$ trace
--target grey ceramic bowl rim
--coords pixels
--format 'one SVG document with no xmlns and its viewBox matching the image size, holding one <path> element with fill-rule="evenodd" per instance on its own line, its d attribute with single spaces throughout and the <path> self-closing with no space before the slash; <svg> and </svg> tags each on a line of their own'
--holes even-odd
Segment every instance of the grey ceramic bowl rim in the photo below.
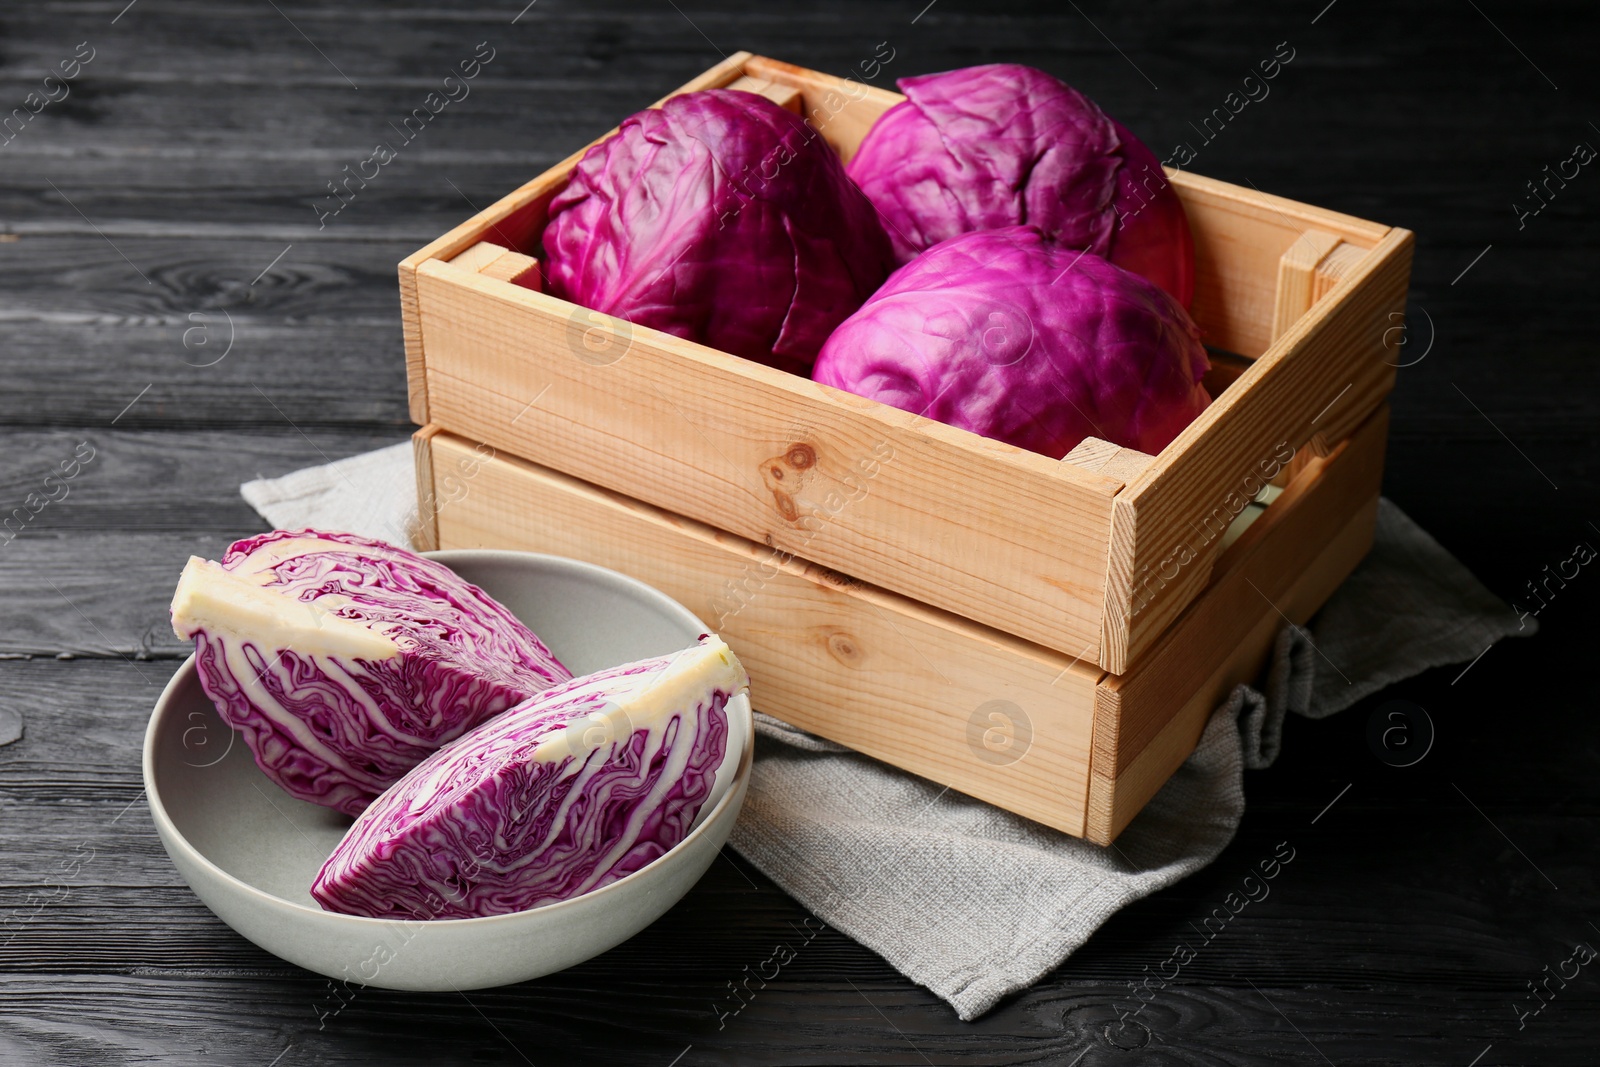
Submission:
<svg viewBox="0 0 1600 1067">
<path fill-rule="evenodd" d="M 560 901 L 506 914 L 458 919 L 417 920 L 406 917 L 379 918 L 330 912 L 273 895 L 225 871 L 187 840 L 167 813 L 154 774 L 155 737 L 159 726 L 172 705 L 168 696 L 196 670 L 192 653 L 179 667 L 160 694 L 144 735 L 142 769 L 147 799 L 162 839 L 235 889 L 263 902 L 286 906 L 299 912 L 359 926 L 386 927 L 396 922 L 426 921 L 430 928 L 455 928 L 510 923 L 531 913 L 552 914 L 588 906 L 631 881 L 647 875 L 715 823 L 720 812 L 738 796 L 740 781 L 748 778 L 753 767 L 754 731 L 749 732 L 737 768 L 723 795 L 713 807 L 698 818 L 698 824 L 684 839 L 642 868 L 600 888 Z M 691 618 L 699 619 L 671 598 L 647 584 L 610 569 L 561 556 L 512 550 L 470 549 L 421 553 L 427 557 L 448 564 L 453 559 L 492 557 L 557 565 L 570 571 L 598 575 L 633 586 L 670 603 Z"/>
</svg>

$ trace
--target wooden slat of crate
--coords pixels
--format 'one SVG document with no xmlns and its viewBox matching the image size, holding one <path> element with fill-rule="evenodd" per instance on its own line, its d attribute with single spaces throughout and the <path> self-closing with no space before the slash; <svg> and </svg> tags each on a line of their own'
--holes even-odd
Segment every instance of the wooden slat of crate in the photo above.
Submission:
<svg viewBox="0 0 1600 1067">
<path fill-rule="evenodd" d="M 862 139 L 880 115 L 904 98 L 899 94 L 852 80 L 839 78 L 765 57 L 751 57 L 743 67 L 750 75 L 776 83 L 789 85 L 801 90 L 800 112 L 847 164 Z"/>
<path fill-rule="evenodd" d="M 1101 663 L 1120 671 L 1154 641 L 1207 583 L 1218 540 L 1207 535 L 1206 517 L 1230 510 L 1230 495 L 1249 497 L 1243 480 L 1287 447 L 1297 450 L 1316 434 L 1332 444 L 1346 438 L 1391 391 L 1396 368 L 1383 359 L 1382 336 L 1391 312 L 1403 310 L 1411 261 L 1412 234 L 1397 228 L 1379 242 L 1350 277 L 1343 301 L 1319 304 L 1284 335 L 1115 499 Z"/>
<path fill-rule="evenodd" d="M 803 102 L 801 91 L 793 87 L 761 78 L 744 75 L 726 85 L 727 89 L 749 92 L 766 97 L 781 107 L 800 114 Z"/>
<path fill-rule="evenodd" d="M 489 547 L 523 549 L 576 557 L 640 577 L 678 600 L 729 638 L 751 672 L 755 706 L 802 727 L 951 787 L 1076 835 L 1083 833 L 1097 667 L 880 590 L 729 534 L 430 428 L 418 434 L 420 486 L 436 504 L 435 543 L 441 548 Z M 1033 737 L 1016 763 L 997 767 L 971 719 L 990 725 L 982 706 L 1001 700 L 1024 710 Z"/>
<path fill-rule="evenodd" d="M 1090 659 L 1098 656 L 1111 502 L 1122 480 L 1077 468 L 652 330 L 626 325 L 543 294 L 508 286 L 444 262 L 430 261 L 418 268 L 419 291 L 428 311 L 428 374 L 437 383 L 430 408 L 438 425 L 664 508 L 718 516 L 717 527 L 873 580 L 890 574 L 896 591 Z M 598 366 L 578 354 L 593 330 L 615 337 L 616 361 Z"/>
<path fill-rule="evenodd" d="M 1304 624 L 1370 548 L 1382 475 L 1389 411 L 1384 404 L 1330 458 L 1312 460 L 1267 511 L 1275 521 L 1252 524 L 1219 562 L 1211 584 L 1129 674 L 1107 677 L 1097 690 L 1096 732 L 1087 834 L 1092 840 L 1109 840 L 1119 833 L 1192 750 L 1210 714 L 1235 685 L 1252 681 L 1265 663 L 1277 631 L 1288 622 Z"/>
<path fill-rule="evenodd" d="M 1273 340 L 1288 331 L 1314 303 L 1318 266 L 1332 251 L 1343 243 L 1338 235 L 1319 230 L 1307 230 L 1279 259 L 1272 329 Z"/>
<path fill-rule="evenodd" d="M 678 598 L 732 641 L 751 666 L 758 706 L 801 727 L 1059 829 L 1101 842 L 1112 840 L 1190 752 L 1209 713 L 1235 683 L 1255 677 L 1285 616 L 1303 623 L 1362 556 L 1370 542 L 1387 419 L 1385 408 L 1329 459 L 1312 461 L 1220 561 L 1215 580 L 1149 656 L 1121 677 L 679 516 L 432 429 L 419 433 L 419 493 L 436 501 L 435 527 L 440 547 L 507 547 L 575 556 L 634 575 Z M 1030 722 L 1032 738 L 1021 759 L 1005 765 L 983 743 L 987 704 L 1004 716 Z"/>
<path fill-rule="evenodd" d="M 1279 263 L 1309 230 L 1335 235 L 1355 250 L 1369 250 L 1389 235 L 1391 227 L 1171 168 L 1165 173 L 1182 200 L 1195 243 L 1196 289 L 1191 313 L 1208 344 L 1250 357 L 1261 356 L 1273 342 Z"/>
</svg>

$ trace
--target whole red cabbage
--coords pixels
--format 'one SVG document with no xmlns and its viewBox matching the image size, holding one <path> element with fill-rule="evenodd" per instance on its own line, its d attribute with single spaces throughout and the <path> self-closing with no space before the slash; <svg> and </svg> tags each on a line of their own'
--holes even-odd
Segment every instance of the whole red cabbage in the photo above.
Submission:
<svg viewBox="0 0 1600 1067">
<path fill-rule="evenodd" d="M 1073 251 L 1043 238 L 1034 227 L 1018 226 L 965 234 L 937 244 L 897 271 L 861 309 L 837 329 L 816 361 L 814 380 L 1059 459 L 1089 435 L 1154 455 L 1210 403 L 1200 379 L 1210 364 L 1190 316 L 1172 297 L 1145 279 L 1089 253 Z"/>
<path fill-rule="evenodd" d="M 805 374 L 827 335 L 881 283 L 894 265 L 889 245 L 871 204 L 847 177 L 838 157 L 801 118 L 761 96 L 732 89 L 686 93 L 625 119 L 616 133 L 590 149 L 572 171 L 568 187 L 553 200 L 544 239 L 549 293 L 599 311 L 783 369 Z"/>
<path fill-rule="evenodd" d="M 501 604 L 442 565 L 395 546 L 348 534 L 307 530 L 271 532 L 233 543 L 219 564 L 191 557 L 172 601 L 174 632 L 195 642 L 198 678 L 224 720 L 242 735 L 264 774 L 295 797 L 354 815 L 436 749 L 530 696 L 572 676 L 542 642 Z"/>
<path fill-rule="evenodd" d="M 709 797 L 729 739 L 726 703 L 749 686 L 743 667 L 721 639 L 708 635 L 694 648 L 597 672 L 545 691 L 430 757 L 362 813 L 326 862 L 310 891 L 326 910 L 383 918 L 447 919 L 503 914 L 569 898 L 608 884 L 647 865 L 685 837 Z"/>
<path fill-rule="evenodd" d="M 1183 208 L 1153 152 L 1085 96 L 1041 70 L 1014 64 L 994 64 L 899 80 L 906 99 L 883 114 L 865 136 L 847 171 L 879 210 L 901 264 L 936 243 L 962 233 L 1028 223 L 1068 248 L 1087 250 L 1152 280 L 1188 307 L 1193 295 L 1193 243 Z"/>
</svg>

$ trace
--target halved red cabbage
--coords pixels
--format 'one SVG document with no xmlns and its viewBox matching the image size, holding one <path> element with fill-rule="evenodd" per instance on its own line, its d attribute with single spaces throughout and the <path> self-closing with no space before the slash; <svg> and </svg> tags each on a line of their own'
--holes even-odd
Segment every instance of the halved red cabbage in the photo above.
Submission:
<svg viewBox="0 0 1600 1067">
<path fill-rule="evenodd" d="M 624 120 L 615 134 L 588 150 L 553 203 L 545 236 L 548 292 L 591 309 L 803 375 L 830 332 L 882 282 L 894 265 L 888 243 L 873 207 L 848 178 L 835 152 L 800 117 L 756 94 L 729 89 L 685 93 Z"/>
<path fill-rule="evenodd" d="M 502 914 L 559 901 L 599 888 L 643 867 L 684 839 L 709 796 L 728 743 L 727 701 L 748 688 L 748 676 L 723 640 L 707 634 L 691 649 L 597 672 L 545 691 L 431 756 L 362 813 L 322 868 L 310 890 L 325 910 L 383 918 L 444 919 Z"/>
<path fill-rule="evenodd" d="M 291 795 L 353 815 L 439 747 L 534 694 L 572 677 L 538 637 L 495 600 L 442 565 L 392 545 L 343 533 L 279 530 L 233 543 L 219 564 L 192 556 L 180 580 L 170 609 L 176 635 L 194 639 L 199 680 L 225 721 L 241 733 L 262 771 Z"/>
<path fill-rule="evenodd" d="M 900 264 L 936 243 L 963 233 L 1018 224 L 1033 224 L 1049 239 L 1076 250 L 1087 250 L 1154 281 L 1187 308 L 1193 296 L 1193 243 L 1183 208 L 1153 152 L 1082 94 L 1041 70 L 1014 64 L 992 64 L 903 79 L 897 83 L 907 99 L 886 111 L 868 132 L 847 170 L 879 211 Z"/>
<path fill-rule="evenodd" d="M 814 380 L 1059 459 L 1089 435 L 1155 455 L 1210 403 L 1201 379 L 1210 364 L 1193 321 L 1174 299 L 1147 280 L 1089 253 L 1073 251 L 1044 239 L 1033 227 L 1017 226 L 960 235 L 934 246 L 893 274 L 883 287 L 830 337 L 815 365 Z"/>
</svg>

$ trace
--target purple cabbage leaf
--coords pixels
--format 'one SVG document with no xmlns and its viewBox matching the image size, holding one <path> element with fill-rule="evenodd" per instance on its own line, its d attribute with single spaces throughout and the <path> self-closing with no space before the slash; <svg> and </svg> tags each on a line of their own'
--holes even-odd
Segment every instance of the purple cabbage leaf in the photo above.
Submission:
<svg viewBox="0 0 1600 1067">
<path fill-rule="evenodd" d="M 959 234 L 1020 224 L 1034 225 L 1049 239 L 1075 250 L 1086 250 L 1151 279 L 1188 308 L 1193 296 L 1193 244 L 1183 207 L 1154 153 L 1089 99 L 1044 71 L 1015 64 L 992 64 L 903 79 L 897 83 L 907 98 L 884 113 L 866 134 L 847 171 L 879 211 L 900 264 L 928 248 Z"/>
<path fill-rule="evenodd" d="M 806 374 L 827 335 L 883 281 L 893 265 L 889 244 L 871 204 L 848 178 L 838 157 L 803 119 L 761 96 L 733 89 L 685 93 L 625 119 L 616 133 L 588 150 L 553 203 L 544 237 L 549 293 L 595 310 L 795 373 Z"/>
<path fill-rule="evenodd" d="M 429 757 L 362 813 L 322 868 L 310 891 L 326 910 L 380 918 L 445 919 L 505 914 L 563 900 L 602 887 L 644 867 L 685 838 L 709 797 L 729 743 L 728 701 L 749 688 L 744 668 L 722 639 L 706 634 L 698 645 L 677 653 L 610 668 L 548 689 Z"/>
<path fill-rule="evenodd" d="M 884 286 L 830 337 L 815 366 L 814 380 L 1058 459 L 1089 435 L 1150 454 L 1159 453 L 1210 401 L 1200 380 L 1210 365 L 1195 325 L 1177 301 L 1148 281 L 1097 256 L 1047 241 L 1032 227 L 1017 226 L 964 234 L 937 244 L 894 273 Z"/>
<path fill-rule="evenodd" d="M 174 632 L 194 641 L 198 678 L 223 719 L 242 735 L 263 773 L 293 796 L 354 815 L 443 744 L 572 675 L 537 637 L 498 602 L 442 565 L 404 549 L 354 535 L 306 530 L 271 532 L 233 543 L 220 563 L 192 557 L 182 574 L 171 607 Z"/>
</svg>

